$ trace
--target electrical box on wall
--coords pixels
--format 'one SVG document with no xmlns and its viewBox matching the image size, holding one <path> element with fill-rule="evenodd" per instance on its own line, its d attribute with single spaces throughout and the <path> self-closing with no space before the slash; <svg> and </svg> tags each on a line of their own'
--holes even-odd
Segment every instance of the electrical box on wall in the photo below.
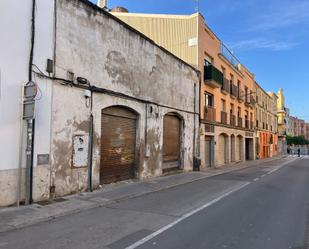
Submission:
<svg viewBox="0 0 309 249">
<path fill-rule="evenodd" d="M 88 143 L 89 139 L 88 135 L 75 135 L 73 138 L 73 167 L 77 167 L 78 168 L 83 167 L 87 167 L 88 163 Z"/>
<path fill-rule="evenodd" d="M 38 90 L 36 83 L 35 83 L 31 81 L 24 86 L 24 91 L 23 110 L 23 119 L 25 120 L 29 120 L 34 118 L 35 112 L 35 98 L 37 94 Z"/>
</svg>

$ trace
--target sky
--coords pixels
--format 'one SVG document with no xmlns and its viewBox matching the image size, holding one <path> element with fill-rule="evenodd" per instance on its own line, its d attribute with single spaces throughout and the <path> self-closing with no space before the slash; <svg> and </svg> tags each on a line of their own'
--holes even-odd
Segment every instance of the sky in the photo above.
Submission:
<svg viewBox="0 0 309 249">
<path fill-rule="evenodd" d="M 255 74 L 256 81 L 267 91 L 277 92 L 280 87 L 284 89 L 286 100 L 286 106 L 290 108 L 291 115 L 307 120 L 309 123 L 309 0 L 199 0 L 199 10 L 204 17 L 207 24 L 249 70 Z M 129 12 L 138 13 L 181 14 L 191 14 L 197 11 L 197 0 L 108 0 L 108 7 L 122 6 L 127 8 Z M 91 0 L 93 3 L 97 0 Z"/>
</svg>

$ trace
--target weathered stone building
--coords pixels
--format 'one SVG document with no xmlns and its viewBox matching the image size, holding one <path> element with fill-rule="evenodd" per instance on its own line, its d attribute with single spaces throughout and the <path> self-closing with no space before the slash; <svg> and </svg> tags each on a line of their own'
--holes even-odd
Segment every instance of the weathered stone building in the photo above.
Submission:
<svg viewBox="0 0 309 249">
<path fill-rule="evenodd" d="M 183 169 L 187 171 L 192 170 L 193 158 L 196 152 L 198 127 L 199 79 L 198 72 L 166 51 L 157 46 L 150 40 L 128 26 L 113 16 L 86 1 L 74 0 L 57 0 L 57 17 L 55 65 L 56 78 L 66 78 L 68 74 L 85 78 L 95 87 L 92 92 L 93 136 L 93 151 L 92 186 L 96 187 L 102 184 L 135 177 L 144 178 L 162 175 L 163 171 L 174 167 Z M 76 136 L 89 136 L 89 120 L 91 104 L 87 105 L 83 89 L 72 88 L 65 85 L 54 83 L 52 123 L 52 139 L 51 144 L 52 156 L 51 167 L 52 175 L 51 187 L 55 189 L 56 195 L 62 195 L 87 189 L 88 168 L 74 165 L 74 146 L 73 141 Z"/>
<path fill-rule="evenodd" d="M 43 89 L 41 99 L 48 98 L 49 105 L 45 106 L 45 112 L 39 112 L 36 127 L 51 139 L 46 141 L 48 147 L 45 152 L 44 171 L 36 170 L 42 157 L 38 151 L 39 147 L 34 147 L 33 179 L 41 183 L 39 189 L 34 183 L 35 201 L 51 198 L 96 188 L 105 183 L 134 178 L 142 179 L 161 175 L 165 172 L 174 169 L 189 171 L 193 169 L 194 157 L 198 155 L 199 107 L 199 72 L 167 51 L 157 45 L 151 40 L 107 12 L 86 0 L 55 0 L 55 9 L 49 8 L 50 13 L 56 13 L 52 18 L 53 27 L 49 27 L 52 34 L 50 45 L 53 53 L 47 56 L 34 49 L 41 63 L 33 68 L 34 82 Z M 17 201 L 16 196 L 18 181 L 16 176 L 13 184 L 6 189 L 13 197 L 8 200 L 1 194 L 0 206 L 12 204 Z M 44 65 L 47 59 L 52 59 L 52 72 L 47 73 Z M 41 10 L 46 10 L 42 0 L 36 8 L 38 16 L 42 15 Z M 46 128 L 42 125 L 49 122 L 50 126 Z M 40 107 L 40 101 L 36 101 L 36 105 Z M 24 186 L 24 177 L 20 185 Z M 36 25 L 43 27 L 42 22 Z M 36 142 L 42 138 L 36 137 Z"/>
</svg>

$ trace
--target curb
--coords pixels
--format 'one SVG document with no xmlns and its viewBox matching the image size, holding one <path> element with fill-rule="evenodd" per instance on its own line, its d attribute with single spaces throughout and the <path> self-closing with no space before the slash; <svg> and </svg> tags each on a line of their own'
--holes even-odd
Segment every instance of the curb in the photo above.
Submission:
<svg viewBox="0 0 309 249">
<path fill-rule="evenodd" d="M 74 214 L 79 213 L 83 211 L 94 209 L 94 208 L 105 207 L 111 204 L 130 199 L 147 195 L 161 191 L 166 190 L 180 186 L 203 180 L 212 177 L 221 175 L 235 171 L 257 166 L 259 163 L 249 165 L 237 168 L 227 170 L 223 172 L 220 172 L 209 175 L 201 176 L 201 177 L 184 182 L 171 185 L 163 187 L 153 190 L 146 192 L 136 194 L 132 194 L 102 203 L 89 200 L 85 200 L 89 205 L 85 207 L 67 211 L 54 215 L 49 216 L 35 219 L 16 225 L 3 225 L 6 227 L 3 229 L 0 228 L 0 234 L 5 232 L 9 232 L 14 230 L 19 229 L 44 222 L 54 220 L 60 217 L 68 216 Z M 263 163 L 273 162 L 284 158 L 286 157 L 277 157 L 270 160 L 264 161 Z M 282 166 L 284 166 L 296 160 L 296 159 L 283 164 Z M 81 201 L 85 201 L 84 200 L 80 199 Z M 70 197 L 75 197 L 74 195 Z"/>
</svg>

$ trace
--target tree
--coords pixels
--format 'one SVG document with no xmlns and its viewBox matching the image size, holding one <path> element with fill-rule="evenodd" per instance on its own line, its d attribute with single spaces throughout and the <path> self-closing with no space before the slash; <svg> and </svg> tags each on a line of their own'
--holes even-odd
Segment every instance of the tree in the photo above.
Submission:
<svg viewBox="0 0 309 249">
<path fill-rule="evenodd" d="M 294 143 L 294 137 L 290 135 L 287 135 L 286 137 L 287 145 L 292 146 Z"/>
<path fill-rule="evenodd" d="M 305 139 L 305 137 L 303 135 L 299 136 L 294 136 L 294 137 L 289 135 L 286 137 L 287 143 L 287 144 L 291 146 L 292 145 L 297 145 L 295 146 L 302 145 L 308 145 L 309 143 L 309 141 Z"/>
</svg>

